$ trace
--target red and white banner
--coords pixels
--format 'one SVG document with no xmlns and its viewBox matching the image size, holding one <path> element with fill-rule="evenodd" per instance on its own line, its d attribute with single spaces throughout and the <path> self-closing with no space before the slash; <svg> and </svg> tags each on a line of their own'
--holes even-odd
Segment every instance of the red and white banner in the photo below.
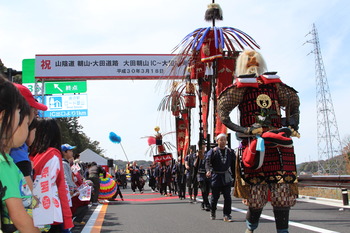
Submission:
<svg viewBox="0 0 350 233">
<path fill-rule="evenodd" d="M 154 155 L 153 158 L 154 158 L 154 162 L 162 162 L 171 161 L 172 159 L 173 158 L 171 153 L 165 153 L 167 154 L 162 154 Z"/>
<path fill-rule="evenodd" d="M 187 61 L 178 68 L 175 60 L 176 56 L 172 54 L 71 54 L 63 55 L 36 55 L 35 62 L 35 75 L 36 79 L 61 80 L 76 80 L 99 79 L 120 79 L 124 80 L 145 79 L 182 79 L 184 76 L 183 72 L 187 66 Z"/>
</svg>

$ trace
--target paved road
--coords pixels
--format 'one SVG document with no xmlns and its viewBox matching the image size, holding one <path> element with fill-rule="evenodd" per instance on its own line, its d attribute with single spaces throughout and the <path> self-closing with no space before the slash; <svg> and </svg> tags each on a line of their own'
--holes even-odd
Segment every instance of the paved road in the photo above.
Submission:
<svg viewBox="0 0 350 233">
<path fill-rule="evenodd" d="M 124 197 L 124 201 L 120 201 L 107 202 L 96 207 L 91 207 L 89 212 L 86 217 L 87 223 L 85 227 L 76 227 L 72 229 L 73 233 L 121 232 L 134 233 L 165 233 L 188 232 L 195 233 L 218 232 L 245 232 L 245 213 L 246 207 L 242 204 L 240 199 L 233 198 L 232 205 L 232 216 L 235 221 L 230 223 L 222 221 L 222 196 L 220 199 L 218 207 L 216 220 L 210 220 L 210 213 L 200 209 L 200 203 L 192 204 L 185 200 L 179 200 L 177 196 L 169 197 L 163 197 L 158 193 L 154 193 L 146 189 L 144 194 L 132 194 L 130 189 L 122 190 Z M 290 232 L 300 233 L 301 232 L 320 232 L 324 233 L 337 232 L 350 232 L 350 209 L 345 207 L 343 211 L 338 210 L 343 206 L 341 202 L 330 203 L 327 199 L 325 204 L 319 204 L 323 199 L 309 200 L 306 198 L 301 198 L 295 207 L 293 207 L 290 216 Z M 268 204 L 264 209 L 259 228 L 255 231 L 265 233 L 276 232 L 272 209 L 271 205 Z"/>
</svg>

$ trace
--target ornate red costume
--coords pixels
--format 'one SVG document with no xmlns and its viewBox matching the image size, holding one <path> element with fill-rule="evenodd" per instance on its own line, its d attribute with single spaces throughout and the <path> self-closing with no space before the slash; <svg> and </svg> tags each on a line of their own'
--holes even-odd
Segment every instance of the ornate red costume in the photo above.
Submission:
<svg viewBox="0 0 350 233">
<path fill-rule="evenodd" d="M 247 232 L 251 232 L 257 228 L 262 209 L 267 202 L 267 192 L 271 190 L 271 203 L 274 208 L 277 232 L 288 232 L 289 208 L 295 204 L 298 191 L 297 186 L 295 156 L 290 136 L 297 133 L 299 120 L 299 99 L 294 89 L 282 83 L 276 73 L 262 73 L 266 72 L 265 64 L 260 54 L 255 51 L 244 51 L 237 59 L 236 73 L 237 77 L 236 82 L 221 93 L 218 99 L 218 113 L 223 123 L 232 130 L 237 132 L 237 136 L 242 140 L 238 155 L 238 167 L 236 175 L 235 195 L 246 199 L 249 209 L 247 216 Z M 251 148 L 250 142 L 265 137 L 264 148 L 260 153 L 264 153 L 262 166 L 258 168 L 249 167 L 244 161 L 248 155 L 254 157 L 256 153 L 255 148 Z M 229 115 L 236 106 L 240 112 L 240 125 L 233 123 Z M 282 118 L 281 110 L 286 110 L 285 118 Z"/>
</svg>

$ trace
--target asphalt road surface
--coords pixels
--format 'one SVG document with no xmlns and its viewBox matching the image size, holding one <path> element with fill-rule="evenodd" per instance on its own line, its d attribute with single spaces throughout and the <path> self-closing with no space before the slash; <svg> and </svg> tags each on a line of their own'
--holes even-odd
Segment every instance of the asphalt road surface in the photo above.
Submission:
<svg viewBox="0 0 350 233">
<path fill-rule="evenodd" d="M 118 197 L 117 201 L 106 201 L 98 206 L 91 206 L 84 220 L 87 222 L 85 226 L 77 226 L 72 229 L 72 233 L 124 232 L 131 233 L 170 233 L 183 232 L 190 233 L 225 232 L 236 233 L 244 232 L 246 228 L 245 221 L 246 206 L 242 204 L 241 199 L 233 198 L 232 205 L 232 215 L 234 222 L 224 222 L 222 214 L 223 200 L 222 195 L 220 198 L 216 215 L 216 220 L 210 220 L 210 213 L 200 209 L 200 202 L 194 204 L 190 203 L 188 198 L 184 200 L 180 200 L 177 196 L 167 197 L 162 196 L 158 193 L 151 192 L 146 184 L 144 194 L 137 193 L 133 194 L 130 188 L 122 190 L 124 201 L 121 201 Z M 332 202 L 323 199 L 303 197 L 299 199 L 298 203 L 291 210 L 290 215 L 289 232 L 293 233 L 314 232 L 320 232 L 324 233 L 337 232 L 347 233 L 350 232 L 350 209 L 343 206 L 341 201 L 336 201 Z M 273 214 L 272 210 L 272 206 L 268 203 L 264 209 L 260 221 L 259 228 L 254 232 L 269 233 L 276 232 Z M 197 199 L 201 200 L 200 195 Z"/>
</svg>

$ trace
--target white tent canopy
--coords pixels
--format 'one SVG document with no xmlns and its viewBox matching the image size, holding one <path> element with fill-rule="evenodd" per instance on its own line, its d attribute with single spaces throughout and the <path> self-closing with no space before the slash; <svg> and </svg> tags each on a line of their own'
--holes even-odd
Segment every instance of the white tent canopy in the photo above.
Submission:
<svg viewBox="0 0 350 233">
<path fill-rule="evenodd" d="M 87 149 L 80 153 L 80 159 L 81 161 L 86 163 L 91 162 L 95 162 L 99 165 L 107 165 L 107 159 L 103 157 L 89 149 Z"/>
</svg>

